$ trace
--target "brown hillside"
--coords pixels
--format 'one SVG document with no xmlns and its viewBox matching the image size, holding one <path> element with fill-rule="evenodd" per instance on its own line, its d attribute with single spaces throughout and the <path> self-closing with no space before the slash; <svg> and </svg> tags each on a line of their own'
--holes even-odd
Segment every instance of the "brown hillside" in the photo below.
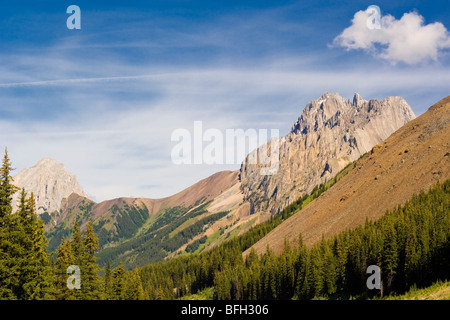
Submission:
<svg viewBox="0 0 450 320">
<path fill-rule="evenodd" d="M 204 179 L 176 194 L 161 200 L 167 200 L 167 205 L 172 207 L 176 205 L 189 206 L 193 205 L 200 199 L 204 197 L 208 201 L 215 198 L 223 192 L 239 182 L 239 170 L 234 171 L 222 171 L 214 174 Z"/>
<path fill-rule="evenodd" d="M 329 238 L 344 230 L 353 228 L 364 223 L 367 218 L 374 220 L 380 218 L 386 211 L 404 203 L 415 194 L 429 187 L 439 180 L 443 181 L 450 178 L 450 95 L 431 107 L 427 112 L 403 126 L 383 142 L 373 148 L 368 155 L 356 163 L 356 167 L 329 190 L 281 224 L 252 247 L 259 253 L 265 252 L 267 246 L 271 247 L 276 254 L 282 251 L 285 238 L 294 244 L 298 241 L 299 234 L 301 234 L 305 243 L 309 247 L 321 240 L 322 236 Z"/>
<path fill-rule="evenodd" d="M 150 216 L 157 213 L 162 207 L 170 207 L 181 206 L 188 207 L 193 205 L 199 200 L 203 198 L 207 201 L 215 198 L 221 193 L 235 184 L 238 183 L 239 171 L 221 171 L 210 176 L 204 179 L 174 195 L 164 198 L 159 199 L 139 198 L 120 198 L 104 201 L 94 205 L 92 210 L 94 214 L 93 218 L 94 220 L 100 217 L 110 210 L 115 205 L 120 207 L 125 203 L 130 206 L 134 205 L 139 206 L 143 203 L 148 208 Z"/>
<path fill-rule="evenodd" d="M 221 171 L 210 176 L 204 179 L 174 195 L 165 198 L 157 199 L 145 199 L 147 198 L 130 199 L 135 204 L 140 202 L 144 203 L 149 210 L 150 215 L 156 214 L 161 208 L 174 207 L 178 206 L 189 207 L 193 205 L 198 201 L 202 199 L 206 201 L 212 200 L 218 196 L 223 192 L 239 182 L 239 171 Z"/>
<path fill-rule="evenodd" d="M 81 213 L 80 208 L 83 204 L 92 203 L 91 215 L 90 220 L 94 221 L 100 218 L 108 218 L 111 214 L 110 210 L 114 205 L 121 209 L 126 204 L 131 207 L 134 206 L 141 207 L 143 203 L 148 209 L 150 217 L 162 210 L 160 209 L 178 206 L 189 207 L 193 205 L 198 201 L 202 199 L 206 201 L 212 200 L 226 190 L 239 183 L 239 171 L 223 171 L 214 174 L 204 179 L 174 195 L 165 198 L 157 199 L 121 197 L 96 203 L 89 199 L 73 192 L 68 198 L 63 199 L 61 205 L 61 212 L 52 214 L 53 223 L 46 226 L 46 231 L 51 231 L 54 227 L 67 220 L 69 216 L 71 217 L 68 223 L 70 227 L 74 224 L 76 217 Z M 82 229 L 86 228 L 87 220 L 81 226 Z"/>
</svg>

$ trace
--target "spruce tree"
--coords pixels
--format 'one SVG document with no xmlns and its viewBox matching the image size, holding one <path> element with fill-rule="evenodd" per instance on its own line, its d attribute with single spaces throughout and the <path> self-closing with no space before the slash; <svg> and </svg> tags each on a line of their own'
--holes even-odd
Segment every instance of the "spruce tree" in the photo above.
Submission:
<svg viewBox="0 0 450 320">
<path fill-rule="evenodd" d="M 331 249 L 329 245 L 324 243 L 323 254 L 323 262 L 324 260 L 323 270 L 324 286 L 325 284 L 324 292 L 329 295 L 335 293 L 337 290 L 337 271 L 336 264 L 337 264 L 335 256 L 333 254 Z"/>
<path fill-rule="evenodd" d="M 73 255 L 74 261 L 73 259 L 72 264 L 78 265 L 81 268 L 83 264 L 83 254 L 84 256 L 83 241 L 82 236 L 80 228 L 79 221 L 78 217 L 77 217 L 73 227 L 73 232 L 71 240 L 71 251 Z"/>
<path fill-rule="evenodd" d="M 11 170 L 12 171 L 11 163 L 6 150 L 0 172 L 0 297 L 8 299 L 49 299 L 53 297 L 52 286 L 52 272 L 46 247 L 47 240 L 44 234 L 43 222 L 38 217 L 36 212 L 34 195 L 32 193 L 28 199 L 24 188 L 21 192 L 17 212 L 12 215 L 12 195 L 19 189 L 12 184 Z"/>
<path fill-rule="evenodd" d="M 21 232 L 18 227 L 17 216 L 12 215 L 12 196 L 18 189 L 12 184 L 13 180 L 11 173 L 13 169 L 8 155 L 7 148 L 5 151 L 0 172 L 0 299 L 17 299 L 17 292 L 20 287 L 19 278 L 19 266 L 16 259 L 23 254 L 23 249 L 18 242 Z"/>
<path fill-rule="evenodd" d="M 309 260 L 307 275 L 309 280 L 308 295 L 310 297 L 317 297 L 324 293 L 324 276 L 322 255 L 319 247 L 316 246 L 311 249 L 310 258 L 310 262 Z"/>
<path fill-rule="evenodd" d="M 142 282 L 137 269 L 134 270 L 129 272 L 127 272 L 127 274 L 124 291 L 124 299 L 129 300 L 141 300 L 145 299 L 145 296 L 144 291 L 142 286 Z"/>
<path fill-rule="evenodd" d="M 307 288 L 308 284 L 307 277 L 308 255 L 309 251 L 304 244 L 301 234 L 299 238 L 299 243 L 297 251 L 297 255 L 296 260 L 294 264 L 296 272 L 295 294 L 295 298 L 300 299 L 305 299 L 307 296 Z"/>
<path fill-rule="evenodd" d="M 111 296 L 112 300 L 124 300 L 125 298 L 125 270 L 122 262 L 121 261 L 118 267 L 114 269 L 112 278 L 111 287 Z"/>
<path fill-rule="evenodd" d="M 94 232 L 92 221 L 88 221 L 87 229 L 83 237 L 84 247 L 82 261 L 83 259 L 82 270 L 83 274 L 82 281 L 82 290 L 84 299 L 99 299 L 101 293 L 100 288 L 100 279 L 98 275 L 98 266 L 95 262 L 96 260 L 95 253 L 99 247 L 99 240 Z"/>
<path fill-rule="evenodd" d="M 63 236 L 60 245 L 56 251 L 57 255 L 56 262 L 56 285 L 57 293 L 56 298 L 59 300 L 71 300 L 76 298 L 77 296 L 74 291 L 78 289 L 71 290 L 67 288 L 67 277 L 68 279 L 67 270 L 68 267 L 73 264 L 74 258 L 72 252 L 72 247 L 70 241 Z"/>
<path fill-rule="evenodd" d="M 2 225 L 0 228 L 0 299 L 20 299 L 22 295 L 22 289 L 20 284 L 21 278 L 21 268 L 26 262 L 24 257 L 26 252 L 20 242 L 23 232 L 18 222 L 18 216 L 8 214 L 1 218 Z"/>
<path fill-rule="evenodd" d="M 112 275 L 111 271 L 110 260 L 108 260 L 107 265 L 105 272 L 104 281 L 104 298 L 107 300 L 111 299 L 111 289 Z"/>
<path fill-rule="evenodd" d="M 0 218 L 10 215 L 12 212 L 12 197 L 14 193 L 19 189 L 12 184 L 13 180 L 11 173 L 14 169 L 8 155 L 7 149 L 6 148 L 2 163 L 2 166 L 0 170 Z M 0 221 L 1 222 L 5 223 L 4 221 Z"/>
<path fill-rule="evenodd" d="M 388 293 L 391 289 L 393 285 L 394 279 L 397 272 L 398 260 L 398 252 L 397 235 L 394 228 L 393 224 L 387 224 L 387 225 L 384 231 L 385 233 L 383 249 L 383 258 L 381 267 L 383 271 L 385 288 L 383 288 L 383 292 Z"/>
<path fill-rule="evenodd" d="M 21 282 L 22 294 L 21 299 L 48 299 L 52 295 L 51 282 L 51 273 L 48 253 L 46 248 L 47 242 L 46 236 L 45 238 L 43 221 L 37 215 L 35 205 L 35 198 L 33 192 L 27 200 L 26 194 L 23 188 L 20 198 L 19 210 L 17 214 L 22 232 L 21 244 L 24 249 L 24 254 L 20 271 L 21 277 Z"/>
<path fill-rule="evenodd" d="M 346 273 L 347 273 L 346 269 L 348 253 L 348 242 L 347 237 L 348 233 L 344 232 L 337 236 L 335 242 L 336 265 L 337 287 L 338 290 L 343 290 L 346 286 Z"/>
</svg>

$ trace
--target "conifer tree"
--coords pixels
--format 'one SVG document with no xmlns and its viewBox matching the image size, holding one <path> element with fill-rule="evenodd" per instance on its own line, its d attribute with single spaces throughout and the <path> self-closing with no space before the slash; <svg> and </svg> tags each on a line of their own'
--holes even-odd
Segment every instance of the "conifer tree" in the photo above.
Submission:
<svg viewBox="0 0 450 320">
<path fill-rule="evenodd" d="M 0 299 L 16 299 L 17 290 L 20 288 L 19 279 L 19 266 L 16 259 L 23 254 L 23 248 L 19 245 L 18 241 L 21 231 L 17 229 L 18 224 L 17 217 L 12 214 L 12 196 L 18 189 L 12 184 L 13 180 L 11 173 L 14 170 L 8 155 L 7 148 L 5 152 L 0 170 Z"/>
<path fill-rule="evenodd" d="M 83 237 L 84 247 L 82 259 L 82 270 L 83 274 L 82 281 L 82 290 L 84 299 L 98 299 L 101 293 L 100 288 L 100 279 L 98 275 L 98 266 L 95 262 L 96 258 L 94 255 L 96 251 L 99 247 L 99 240 L 94 232 L 92 221 L 88 221 L 87 229 Z"/>
<path fill-rule="evenodd" d="M 305 299 L 307 295 L 307 289 L 308 285 L 307 276 L 308 254 L 308 251 L 302 240 L 302 236 L 300 234 L 296 260 L 294 263 L 296 272 L 297 272 L 296 278 L 295 289 L 295 297 L 298 299 Z"/>
<path fill-rule="evenodd" d="M 284 250 L 282 256 L 280 257 L 281 269 L 281 282 L 279 290 L 280 292 L 280 299 L 289 299 L 293 296 L 295 287 L 295 274 L 293 258 L 293 252 L 287 239 L 285 239 L 284 246 Z"/>
<path fill-rule="evenodd" d="M 247 290 L 246 298 L 252 300 L 257 300 L 260 295 L 260 273 L 259 262 L 258 257 L 253 247 L 246 259 L 245 264 L 246 268 L 249 269 L 249 277 L 247 286 Z"/>
<path fill-rule="evenodd" d="M 112 278 L 111 287 L 111 296 L 112 300 L 124 300 L 125 298 L 125 270 L 122 262 L 121 261 L 118 267 L 114 269 Z"/>
<path fill-rule="evenodd" d="M 417 240 L 415 227 L 411 229 L 406 245 L 405 250 L 405 262 L 404 271 L 406 279 L 406 286 L 414 285 L 412 279 L 416 278 L 418 265 L 420 257 L 420 248 Z"/>
<path fill-rule="evenodd" d="M 323 250 L 322 249 L 323 255 L 323 262 L 324 260 L 323 269 L 324 287 L 324 292 L 329 295 L 335 293 L 337 290 L 337 278 L 336 263 L 336 259 L 332 252 L 331 247 L 327 244 L 324 243 Z"/>
<path fill-rule="evenodd" d="M 46 247 L 47 240 L 44 234 L 43 222 L 38 217 L 36 212 L 34 195 L 32 193 L 28 200 L 25 190 L 21 191 L 17 212 L 12 215 L 12 195 L 19 189 L 12 184 L 11 170 L 12 171 L 11 163 L 6 149 L 0 172 L 0 297 L 10 299 L 49 299 L 53 296 L 52 285 L 52 272 Z"/>
<path fill-rule="evenodd" d="M 11 173 L 13 170 L 11 161 L 8 155 L 7 149 L 6 148 L 2 163 L 2 167 L 0 169 L 0 218 L 4 217 L 12 213 L 12 197 L 14 193 L 19 189 L 12 184 L 13 180 Z"/>
<path fill-rule="evenodd" d="M 348 232 L 344 232 L 337 236 L 335 242 L 336 267 L 337 284 L 338 290 L 342 290 L 346 287 L 347 283 L 347 277 L 346 279 L 347 269 L 346 271 L 348 252 L 349 249 L 348 244 Z"/>
<path fill-rule="evenodd" d="M 2 225 L 0 228 L 0 299 L 18 299 L 22 292 L 20 284 L 21 271 L 21 267 L 24 263 L 24 256 L 25 254 L 24 247 L 20 245 L 20 241 L 22 232 L 18 223 L 17 215 L 12 215 L 8 214 L 1 218 L 0 217 Z"/>
<path fill-rule="evenodd" d="M 307 276 L 309 281 L 308 294 L 309 297 L 317 297 L 321 295 L 324 291 L 323 262 L 321 253 L 319 248 L 316 246 L 311 249 L 310 260 L 308 264 Z"/>
<path fill-rule="evenodd" d="M 59 300 L 71 300 L 77 297 L 75 290 L 71 290 L 67 288 L 67 268 L 73 264 L 74 258 L 72 252 L 72 247 L 69 239 L 66 240 L 63 235 L 61 243 L 56 251 L 57 255 L 56 262 L 56 284 L 57 294 L 56 298 Z"/>
<path fill-rule="evenodd" d="M 111 298 L 111 287 L 112 277 L 110 261 L 108 259 L 107 266 L 105 271 L 104 282 L 104 296 L 106 300 L 112 299 Z"/>
<path fill-rule="evenodd" d="M 278 269 L 277 262 L 276 258 L 272 250 L 267 246 L 265 261 L 264 272 L 264 288 L 265 294 L 267 299 L 276 299 L 279 295 Z"/>
<path fill-rule="evenodd" d="M 45 238 L 43 221 L 37 217 L 35 205 L 35 198 L 33 192 L 27 200 L 24 189 L 22 189 L 19 208 L 17 215 L 23 232 L 21 241 L 24 248 L 23 264 L 20 269 L 22 293 L 21 299 L 49 299 L 52 293 L 51 284 L 51 277 L 52 273 L 49 261 L 49 256 L 46 248 L 47 242 L 46 236 Z"/>
<path fill-rule="evenodd" d="M 82 236 L 80 228 L 79 221 L 78 217 L 77 217 L 73 227 L 73 232 L 71 240 L 71 251 L 74 259 L 72 262 L 72 264 L 80 266 L 81 269 L 83 265 L 83 254 L 84 256 L 83 241 Z"/>
<path fill-rule="evenodd" d="M 392 224 L 387 224 L 385 228 L 385 240 L 383 248 L 383 259 L 381 268 L 382 268 L 385 280 L 385 287 L 382 291 L 388 293 L 392 286 L 393 285 L 394 277 L 396 274 L 398 263 L 398 254 L 397 235 L 394 228 Z"/>
<path fill-rule="evenodd" d="M 157 290 L 156 291 L 156 300 L 165 300 L 166 298 L 164 291 L 164 289 L 160 286 L 162 285 L 159 285 Z"/>
<path fill-rule="evenodd" d="M 146 298 L 145 295 L 142 285 L 142 282 L 137 269 L 134 270 L 129 272 L 127 272 L 126 282 L 124 292 L 124 299 L 129 300 L 142 300 Z"/>
<path fill-rule="evenodd" d="M 64 291 L 69 290 L 68 299 L 84 300 L 87 292 L 85 288 L 87 281 L 85 281 L 86 273 L 85 263 L 84 258 L 84 253 L 83 238 L 81 232 L 79 221 L 78 217 L 77 217 L 73 226 L 71 239 L 67 239 L 67 248 L 63 248 L 66 250 L 70 250 L 70 259 L 67 263 L 65 267 L 66 268 L 71 265 L 74 265 L 80 268 L 80 279 L 81 289 L 70 289 L 65 288 Z M 62 272 L 65 272 L 60 275 L 66 280 L 68 276 L 65 274 L 67 269 L 59 270 Z"/>
<path fill-rule="evenodd" d="M 232 287 L 230 274 L 229 267 L 227 266 L 221 271 L 216 271 L 214 275 L 214 279 L 215 297 L 218 300 L 227 300 L 231 299 L 231 291 Z"/>
</svg>

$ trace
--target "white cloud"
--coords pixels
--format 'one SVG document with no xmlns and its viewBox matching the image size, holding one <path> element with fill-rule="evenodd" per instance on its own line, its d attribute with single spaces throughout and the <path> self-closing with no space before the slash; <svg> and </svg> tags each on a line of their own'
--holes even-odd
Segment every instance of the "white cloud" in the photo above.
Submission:
<svg viewBox="0 0 450 320">
<path fill-rule="evenodd" d="M 437 22 L 425 24 L 425 18 L 416 12 L 405 13 L 399 20 L 389 14 L 380 17 L 381 28 L 369 28 L 367 21 L 374 17 L 367 11 L 357 11 L 352 20 L 352 24 L 334 39 L 333 45 L 345 47 L 349 50 L 356 49 L 361 49 L 366 51 L 377 57 L 387 60 L 393 63 L 402 62 L 409 64 L 416 64 L 429 61 L 437 61 L 443 50 L 450 48 L 450 35 L 443 23 Z"/>
</svg>

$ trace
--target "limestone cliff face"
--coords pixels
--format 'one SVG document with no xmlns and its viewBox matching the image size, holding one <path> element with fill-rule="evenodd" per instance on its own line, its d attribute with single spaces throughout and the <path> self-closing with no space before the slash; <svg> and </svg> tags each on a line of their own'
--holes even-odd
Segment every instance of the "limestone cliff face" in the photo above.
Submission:
<svg viewBox="0 0 450 320">
<path fill-rule="evenodd" d="M 20 171 L 14 178 L 14 184 L 20 188 L 24 188 L 28 195 L 33 191 L 36 201 L 36 205 L 39 214 L 44 212 L 45 210 L 50 213 L 60 209 L 61 202 L 64 198 L 68 198 L 73 192 L 85 197 L 89 197 L 82 189 L 75 176 L 66 170 L 64 165 L 50 158 L 43 158 L 34 166 Z M 19 192 L 13 196 L 13 203 L 16 204 L 19 197 Z"/>
<path fill-rule="evenodd" d="M 311 192 L 314 187 L 329 180 L 349 163 L 355 160 L 381 142 L 409 121 L 416 117 L 407 102 L 400 97 L 389 97 L 382 100 L 374 100 L 366 101 L 358 94 L 354 95 L 353 101 L 347 100 L 335 93 L 325 93 L 318 99 L 307 104 L 301 115 L 292 127 L 291 132 L 279 140 L 279 168 L 276 174 L 270 175 L 261 175 L 258 165 L 251 164 L 247 156 L 241 167 L 241 178 L 244 195 L 255 207 L 255 211 L 270 211 L 274 214 L 289 204 L 305 193 Z"/>
</svg>

